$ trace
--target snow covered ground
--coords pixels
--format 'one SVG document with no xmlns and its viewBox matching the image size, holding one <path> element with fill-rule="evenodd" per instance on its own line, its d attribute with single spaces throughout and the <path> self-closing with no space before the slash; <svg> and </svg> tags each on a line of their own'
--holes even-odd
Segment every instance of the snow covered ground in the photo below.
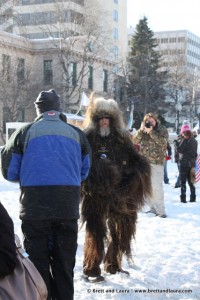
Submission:
<svg viewBox="0 0 200 300">
<path fill-rule="evenodd" d="M 78 247 L 75 271 L 75 300 L 99 299 L 134 300 L 150 300 L 154 299 L 163 300 L 167 299 L 180 300 L 184 299 L 191 300 L 200 300 L 200 188 L 197 188 L 197 202 L 184 204 L 179 202 L 180 190 L 173 187 L 176 180 L 177 172 L 176 164 L 170 161 L 168 163 L 168 170 L 170 181 L 170 185 L 164 185 L 166 210 L 168 218 L 164 219 L 142 212 L 139 213 L 136 239 L 132 243 L 133 262 L 127 262 L 125 258 L 122 267 L 130 272 L 130 276 L 123 275 L 119 274 L 115 275 L 109 275 L 105 274 L 107 280 L 103 283 L 93 284 L 85 282 L 82 278 L 83 245 L 84 241 L 84 227 L 79 231 Z M 20 221 L 18 217 L 19 209 L 19 193 L 18 184 L 7 183 L 0 175 L 0 200 L 6 208 L 13 219 L 15 226 L 15 232 L 21 237 Z M 187 187 L 188 199 L 189 197 L 189 192 Z"/>
</svg>

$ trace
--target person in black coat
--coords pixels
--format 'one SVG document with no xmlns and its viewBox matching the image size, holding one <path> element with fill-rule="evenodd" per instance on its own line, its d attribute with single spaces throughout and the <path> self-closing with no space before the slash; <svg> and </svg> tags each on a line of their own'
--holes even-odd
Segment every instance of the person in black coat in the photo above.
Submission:
<svg viewBox="0 0 200 300">
<path fill-rule="evenodd" d="M 14 228 L 12 220 L 8 214 L 6 210 L 2 204 L 0 202 L 0 278 L 1 278 L 12 273 L 13 272 L 16 265 L 17 258 L 16 253 L 16 249 L 14 233 Z"/>
<path fill-rule="evenodd" d="M 198 146 L 197 142 L 193 136 L 191 131 L 189 125 L 186 124 L 181 127 L 181 133 L 182 139 L 178 145 L 177 146 L 177 151 L 179 155 L 180 178 L 181 186 L 181 192 L 180 199 L 182 203 L 186 203 L 186 181 L 187 181 L 190 188 L 190 202 L 195 202 L 196 200 L 196 194 L 195 187 L 191 179 L 191 169 L 195 167 L 197 155 L 197 146 Z"/>
<path fill-rule="evenodd" d="M 179 165 L 179 154 L 177 149 L 179 144 L 181 143 L 182 139 L 181 133 L 180 135 L 178 135 L 176 139 L 173 141 L 174 147 L 174 160 L 177 165 L 178 171 L 178 176 L 174 187 L 176 188 L 180 188 L 180 172 L 179 168 L 180 170 Z"/>
</svg>

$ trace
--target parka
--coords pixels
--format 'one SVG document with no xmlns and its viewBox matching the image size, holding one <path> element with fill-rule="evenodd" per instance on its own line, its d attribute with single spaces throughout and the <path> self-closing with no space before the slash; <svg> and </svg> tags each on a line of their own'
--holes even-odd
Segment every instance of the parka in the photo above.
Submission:
<svg viewBox="0 0 200 300">
<path fill-rule="evenodd" d="M 140 145 L 141 151 L 140 149 L 141 154 L 145 156 L 151 162 L 149 163 L 164 165 L 165 158 L 167 145 L 168 137 L 168 132 L 166 128 L 158 122 L 155 128 L 148 134 L 139 129 L 133 137 L 133 142 L 136 144 L 140 144 Z"/>
<path fill-rule="evenodd" d="M 79 218 L 79 209 L 81 181 L 87 178 L 90 166 L 90 158 L 89 154 L 90 150 L 89 144 L 83 132 L 65 123 L 61 117 L 62 113 L 55 111 L 47 111 L 38 118 L 34 122 L 27 125 L 14 132 L 8 142 L 3 148 L 1 152 L 1 167 L 4 178 L 9 181 L 19 182 L 21 191 L 20 200 L 21 205 L 20 216 L 21 220 L 75 219 Z M 45 158 L 48 152 L 48 159 Z"/>
</svg>

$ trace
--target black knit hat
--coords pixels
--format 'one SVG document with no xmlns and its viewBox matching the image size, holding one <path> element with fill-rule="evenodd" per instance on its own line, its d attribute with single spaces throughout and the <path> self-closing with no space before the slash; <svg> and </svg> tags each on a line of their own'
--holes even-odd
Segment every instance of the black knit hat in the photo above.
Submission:
<svg viewBox="0 0 200 300">
<path fill-rule="evenodd" d="M 61 105 L 60 96 L 55 92 L 56 91 L 52 89 L 48 91 L 42 91 L 38 96 L 35 102 L 34 102 L 36 109 L 37 115 L 39 115 L 47 111 L 53 110 L 57 111 L 61 111 Z"/>
</svg>

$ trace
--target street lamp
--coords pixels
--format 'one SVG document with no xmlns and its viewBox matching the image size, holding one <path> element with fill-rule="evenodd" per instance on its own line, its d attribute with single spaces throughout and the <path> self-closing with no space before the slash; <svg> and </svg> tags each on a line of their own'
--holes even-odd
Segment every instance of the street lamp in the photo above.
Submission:
<svg viewBox="0 0 200 300">
<path fill-rule="evenodd" d="M 176 119 L 175 124 L 176 132 L 178 135 L 179 131 L 179 121 L 180 111 L 182 110 L 182 106 L 180 102 L 177 102 L 176 107 L 175 105 L 176 113 Z"/>
</svg>

